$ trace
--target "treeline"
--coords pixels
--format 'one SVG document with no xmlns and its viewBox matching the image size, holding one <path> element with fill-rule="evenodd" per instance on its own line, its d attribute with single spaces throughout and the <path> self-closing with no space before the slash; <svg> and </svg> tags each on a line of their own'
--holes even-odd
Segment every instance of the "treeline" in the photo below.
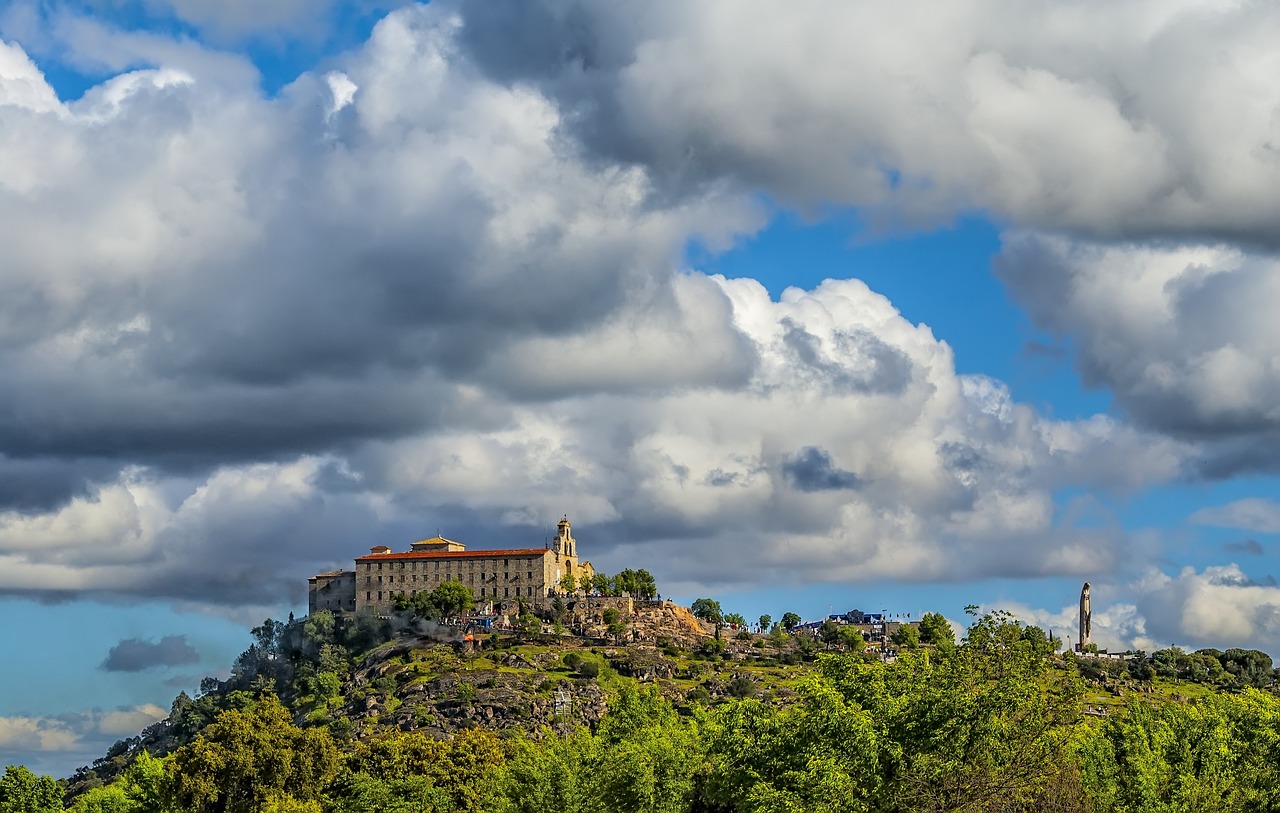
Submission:
<svg viewBox="0 0 1280 813">
<path fill-rule="evenodd" d="M 84 794 L 70 808 L 81 813 L 121 813 L 279 811 L 562 813 L 707 813 L 973 811 L 1160 811 L 1263 811 L 1280 809 L 1280 698 L 1258 689 L 1213 693 L 1198 702 L 1157 704 L 1140 698 L 1107 719 L 1081 716 L 1083 681 L 1078 672 L 1056 668 L 1051 643 L 1003 614 L 979 616 L 960 646 L 907 652 L 896 663 L 882 664 L 855 654 L 825 655 L 786 705 L 750 698 L 677 710 L 654 689 L 625 683 L 597 728 L 507 738 L 469 729 L 444 742 L 416 733 L 395 732 L 344 745 L 325 728 L 299 728 L 276 696 L 238 694 L 237 706 L 222 711 L 200 734 L 163 760 L 141 753 L 117 781 Z M 21 807 L 0 795 L 0 811 L 53 811 L 60 807 Z"/>
<path fill-rule="evenodd" d="M 1251 687 L 1260 689 L 1272 687 L 1280 680 L 1280 669 L 1275 669 L 1270 656 L 1258 650 L 1234 648 L 1221 651 L 1210 647 L 1188 653 L 1177 646 L 1154 652 L 1149 656 L 1141 652 L 1122 660 L 1082 657 L 1077 660 L 1077 667 L 1085 676 L 1093 679 L 1120 678 L 1148 682 L 1157 677 L 1230 689 Z"/>
</svg>

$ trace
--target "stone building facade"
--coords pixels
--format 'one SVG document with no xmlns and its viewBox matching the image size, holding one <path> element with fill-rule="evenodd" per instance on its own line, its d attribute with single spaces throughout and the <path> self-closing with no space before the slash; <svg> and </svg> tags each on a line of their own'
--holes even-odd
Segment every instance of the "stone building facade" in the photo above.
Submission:
<svg viewBox="0 0 1280 813">
<path fill-rule="evenodd" d="M 328 609 L 335 602 L 344 602 L 356 611 L 389 612 L 396 594 L 412 595 L 431 591 L 445 581 L 456 580 L 470 588 L 479 605 L 493 604 L 520 599 L 531 605 L 542 605 L 561 590 L 562 577 L 571 573 L 578 584 L 594 575 L 591 564 L 580 560 L 567 516 L 558 524 L 556 536 L 549 547 L 467 551 L 462 543 L 439 536 L 411 544 L 410 551 L 394 552 L 387 546 L 374 547 L 369 554 L 355 559 L 355 570 L 317 576 L 309 580 L 309 608 Z"/>
<path fill-rule="evenodd" d="M 335 612 L 351 612 L 356 610 L 355 571 L 335 571 L 329 573 L 319 574 L 308 579 L 308 614 L 313 613 L 319 610 L 327 610 Z"/>
</svg>

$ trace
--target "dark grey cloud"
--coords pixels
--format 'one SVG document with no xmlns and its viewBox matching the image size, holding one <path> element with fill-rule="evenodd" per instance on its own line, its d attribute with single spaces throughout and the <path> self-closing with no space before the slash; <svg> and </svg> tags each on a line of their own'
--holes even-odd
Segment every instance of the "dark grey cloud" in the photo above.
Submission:
<svg viewBox="0 0 1280 813">
<path fill-rule="evenodd" d="M 806 447 L 782 464 L 781 470 L 797 490 L 807 492 L 852 489 L 859 487 L 860 480 L 854 473 L 838 468 L 834 463 L 829 453 L 819 447 Z"/>
<path fill-rule="evenodd" d="M 1253 539 L 1246 539 L 1246 540 L 1230 542 L 1224 544 L 1224 549 L 1229 552 L 1234 553 L 1241 553 L 1252 556 L 1260 556 L 1264 554 L 1264 549 L 1258 541 Z"/>
<path fill-rule="evenodd" d="M 741 476 L 739 472 L 727 471 L 717 468 L 708 473 L 705 482 L 709 485 L 717 487 L 723 487 L 733 485 L 738 482 Z"/>
<path fill-rule="evenodd" d="M 118 467 L 109 462 L 91 458 L 25 457 L 11 458 L 0 454 L 0 511 L 16 511 L 26 513 L 40 513 L 64 505 L 73 498 L 90 496 L 95 488 L 113 479 Z"/>
<path fill-rule="evenodd" d="M 199 662 L 199 654 L 188 642 L 185 635 L 164 636 L 158 641 L 153 642 L 134 638 L 122 640 L 111 648 L 101 666 L 102 670 L 116 672 L 137 672 L 149 669 L 187 665 Z"/>
<path fill-rule="evenodd" d="M 1280 262 L 1272 255 L 1246 252 L 1223 244 L 1097 244 L 1035 234 L 1009 235 L 994 267 L 1040 328 L 1071 341 L 1076 366 L 1086 384 L 1113 392 L 1119 407 L 1138 424 L 1200 445 L 1196 469 L 1200 476 L 1217 480 L 1244 471 L 1274 470 L 1280 453 L 1280 370 L 1268 361 L 1280 353 L 1280 330 L 1272 312 L 1280 293 Z"/>
</svg>

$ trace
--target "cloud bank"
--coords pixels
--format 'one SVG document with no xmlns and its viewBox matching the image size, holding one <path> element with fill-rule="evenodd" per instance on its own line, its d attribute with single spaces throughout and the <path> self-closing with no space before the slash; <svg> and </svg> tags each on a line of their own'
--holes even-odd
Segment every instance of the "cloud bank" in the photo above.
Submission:
<svg viewBox="0 0 1280 813">
<path fill-rule="evenodd" d="M 1276 10 L 1254 4 L 922 3 L 576 3 L 553 1 L 414 5 L 386 16 L 365 44 L 266 98 L 243 57 L 70 18 L 53 33 L 84 62 L 118 73 L 70 104 L 59 100 L 19 42 L 0 42 L 0 378 L 0 591 L 45 596 L 160 596 L 217 605 L 296 599 L 301 577 L 377 540 L 400 546 L 427 521 L 480 541 L 536 543 L 544 525 L 566 511 L 595 538 L 599 563 L 644 561 L 694 584 L 757 584 L 780 570 L 796 581 L 1071 575 L 1138 567 L 1151 549 L 1082 493 L 1126 494 L 1184 477 L 1216 478 L 1275 466 L 1279 337 L 1271 321 L 1280 202 L 1274 131 Z M 1014 401 L 1001 381 L 957 373 L 949 346 L 854 279 L 770 297 L 759 283 L 708 276 L 684 261 L 691 244 L 716 252 L 759 230 L 780 207 L 815 215 L 848 206 L 882 228 L 938 224 L 974 211 L 1010 225 L 998 272 L 1037 325 L 1069 342 L 1085 381 L 1115 393 L 1119 415 L 1060 421 Z M 235 35 L 246 6 L 174 1 L 173 14 Z M 284 26 L 299 6 L 281 1 L 269 9 Z M 1270 594 L 1241 592 L 1259 608 Z"/>
</svg>

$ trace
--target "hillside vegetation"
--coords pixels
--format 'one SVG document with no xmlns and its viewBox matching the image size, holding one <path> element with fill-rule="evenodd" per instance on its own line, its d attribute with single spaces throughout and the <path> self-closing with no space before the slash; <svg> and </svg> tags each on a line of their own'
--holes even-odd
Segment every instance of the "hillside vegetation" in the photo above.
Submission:
<svg viewBox="0 0 1280 813">
<path fill-rule="evenodd" d="M 140 813 L 167 811 L 565 811 L 742 812 L 803 811 L 1264 811 L 1280 809 L 1280 698 L 1223 669 L 1214 682 L 1176 683 L 1141 667 L 1054 655 L 1044 634 L 1001 613 L 976 616 L 961 645 L 910 646 L 891 664 L 857 652 L 859 641 L 783 635 L 675 636 L 644 645 L 524 632 L 465 641 L 455 631 L 402 617 L 398 622 L 317 614 L 303 622 L 263 624 L 225 682 L 207 681 L 199 697 L 178 696 L 169 719 L 124 742 L 71 780 L 66 801 L 51 781 L 11 768 L 0 781 L 0 812 L 62 810 Z"/>
</svg>

